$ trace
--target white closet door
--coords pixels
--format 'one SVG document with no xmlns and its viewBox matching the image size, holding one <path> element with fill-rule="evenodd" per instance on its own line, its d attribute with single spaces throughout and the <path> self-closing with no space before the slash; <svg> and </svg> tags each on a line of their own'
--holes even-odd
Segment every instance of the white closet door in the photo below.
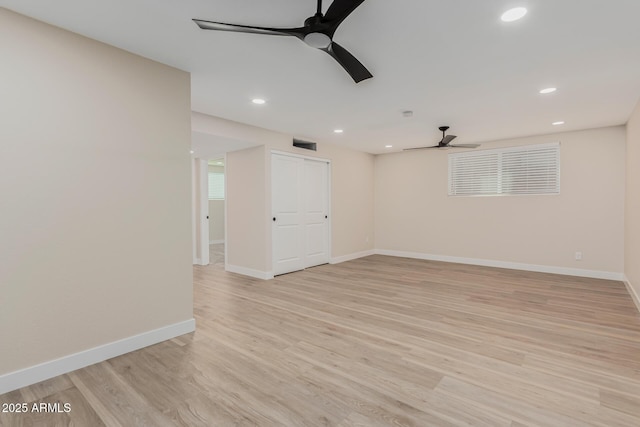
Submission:
<svg viewBox="0 0 640 427">
<path fill-rule="evenodd" d="M 328 164 L 324 162 L 276 154 L 272 154 L 272 235 L 273 271 L 274 275 L 282 274 L 329 262 Z"/>
<path fill-rule="evenodd" d="M 274 275 L 305 269 L 304 258 L 304 244 L 302 188 L 304 168 L 304 159 L 272 154 L 272 202 L 273 222 L 272 231 L 273 271 Z"/>
<path fill-rule="evenodd" d="M 328 241 L 328 164 L 325 162 L 305 160 L 304 165 L 304 214 L 305 246 L 305 267 L 309 267 L 329 263 Z"/>
</svg>

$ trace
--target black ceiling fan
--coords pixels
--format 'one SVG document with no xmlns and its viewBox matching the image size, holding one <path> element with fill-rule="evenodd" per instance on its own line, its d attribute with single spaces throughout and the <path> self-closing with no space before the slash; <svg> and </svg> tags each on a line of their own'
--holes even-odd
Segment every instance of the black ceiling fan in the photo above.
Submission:
<svg viewBox="0 0 640 427">
<path fill-rule="evenodd" d="M 449 126 L 442 126 L 438 128 L 442 133 L 443 136 L 441 141 L 437 145 L 433 146 L 420 147 L 410 148 L 405 149 L 402 151 L 412 150 L 434 148 L 476 148 L 480 146 L 480 144 L 463 144 L 451 145 L 450 142 L 458 136 L 452 135 L 445 135 L 447 130 L 449 129 Z"/>
<path fill-rule="evenodd" d="M 313 16 L 306 19 L 303 27 L 293 28 L 272 28 L 249 26 L 215 22 L 197 19 L 192 19 L 201 29 L 284 36 L 295 36 L 310 46 L 322 50 L 330 55 L 346 70 L 356 83 L 374 76 L 352 55 L 344 48 L 332 40 L 334 34 L 341 22 L 351 14 L 364 0 L 334 0 L 324 16 L 322 12 L 322 0 L 317 0 L 317 13 Z"/>
</svg>

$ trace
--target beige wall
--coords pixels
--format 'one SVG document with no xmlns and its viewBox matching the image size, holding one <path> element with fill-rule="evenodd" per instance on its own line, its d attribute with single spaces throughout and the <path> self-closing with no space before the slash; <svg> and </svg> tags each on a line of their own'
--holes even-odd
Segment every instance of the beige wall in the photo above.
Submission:
<svg viewBox="0 0 640 427">
<path fill-rule="evenodd" d="M 188 74 L 117 49 L 0 9 L 0 56 L 2 60 L 0 86 L 0 243 L 0 375 L 169 325 L 192 319 L 192 282 L 190 225 L 190 83 Z"/>
<path fill-rule="evenodd" d="M 209 242 L 219 242 L 225 240 L 224 226 L 225 222 L 224 212 L 225 212 L 225 200 L 209 200 Z"/>
<path fill-rule="evenodd" d="M 447 197 L 448 150 L 424 150 L 376 156 L 375 182 L 376 248 L 425 254 L 618 273 L 623 272 L 625 136 L 624 126 L 532 137 L 483 144 L 482 149 L 561 141 L 561 194 L 557 196 Z M 575 251 L 583 251 L 583 261 L 575 261 Z"/>
<path fill-rule="evenodd" d="M 225 200 L 208 200 L 209 208 L 209 241 L 224 241 L 225 237 L 224 226 L 225 228 L 225 219 L 224 215 L 225 209 Z M 208 171 L 212 172 L 224 173 L 224 167 L 222 166 L 208 165 Z"/>
<path fill-rule="evenodd" d="M 375 238 L 374 233 L 374 155 L 344 149 L 331 145 L 320 147 L 320 154 L 326 153 L 327 157 L 332 160 L 332 213 L 333 217 L 332 242 L 332 257 L 336 258 L 373 250 Z"/>
<path fill-rule="evenodd" d="M 627 126 L 626 169 L 626 192 L 625 221 L 625 274 L 635 293 L 636 303 L 640 310 L 640 102 L 632 114 Z"/>
<path fill-rule="evenodd" d="M 260 272 L 270 271 L 270 263 L 267 258 L 266 249 L 267 244 L 265 210 L 266 199 L 265 168 L 264 160 L 265 154 L 264 145 L 243 150 L 228 153 L 225 166 L 227 191 L 226 198 L 227 207 L 226 264 Z"/>
</svg>

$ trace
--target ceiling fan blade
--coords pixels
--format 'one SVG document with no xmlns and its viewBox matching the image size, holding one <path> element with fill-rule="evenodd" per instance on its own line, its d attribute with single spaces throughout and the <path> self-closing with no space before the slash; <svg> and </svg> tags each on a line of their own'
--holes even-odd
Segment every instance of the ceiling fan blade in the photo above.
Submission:
<svg viewBox="0 0 640 427">
<path fill-rule="evenodd" d="M 419 147 L 409 148 L 403 149 L 403 151 L 416 150 L 424 149 L 441 148 L 440 146 L 436 145 L 437 146 L 433 146 Z"/>
<path fill-rule="evenodd" d="M 444 137 L 440 144 L 443 145 L 448 145 L 451 141 L 457 137 L 456 135 L 448 135 Z"/>
<path fill-rule="evenodd" d="M 476 148 L 480 146 L 480 144 L 457 144 L 455 145 L 449 145 L 449 147 L 458 148 Z"/>
<path fill-rule="evenodd" d="M 345 19 L 361 4 L 366 0 L 334 0 L 332 4 L 329 7 L 324 17 L 332 26 L 334 30 Z"/>
<path fill-rule="evenodd" d="M 346 70 L 355 82 L 358 83 L 363 80 L 373 77 L 373 75 L 351 54 L 345 49 L 335 42 L 333 42 L 326 48 L 321 49 L 330 55 Z"/>
<path fill-rule="evenodd" d="M 202 30 L 211 30 L 235 32 L 272 35 L 304 37 L 305 33 L 305 28 L 273 28 L 249 26 L 216 22 L 196 19 L 192 19 Z"/>
</svg>

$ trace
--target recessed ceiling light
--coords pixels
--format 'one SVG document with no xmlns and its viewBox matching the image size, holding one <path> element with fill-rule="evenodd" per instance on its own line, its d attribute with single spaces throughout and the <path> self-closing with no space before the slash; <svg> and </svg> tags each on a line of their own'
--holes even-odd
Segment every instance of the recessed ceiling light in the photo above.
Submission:
<svg viewBox="0 0 640 427">
<path fill-rule="evenodd" d="M 259 98 L 254 98 L 256 99 L 252 99 L 252 103 L 259 105 L 262 105 L 266 103 L 267 102 L 263 99 Z"/>
<path fill-rule="evenodd" d="M 336 129 L 335 128 L 334 133 L 339 134 L 343 133 L 344 131 L 341 129 Z"/>
<path fill-rule="evenodd" d="M 565 122 L 563 121 L 555 121 L 557 122 L 553 122 L 552 125 L 557 126 L 565 124 Z"/>
<path fill-rule="evenodd" d="M 505 12 L 501 15 L 501 20 L 504 22 L 512 22 L 520 19 L 526 15 L 527 11 L 527 9 L 523 7 L 518 7 L 509 10 Z"/>
<path fill-rule="evenodd" d="M 192 150 L 190 150 L 190 154 L 194 154 L 194 151 Z"/>
<path fill-rule="evenodd" d="M 548 87 L 550 88 L 546 88 L 539 91 L 540 94 L 549 94 L 554 92 L 558 89 L 554 87 Z"/>
<path fill-rule="evenodd" d="M 394 146 L 392 145 L 385 145 L 385 148 L 391 148 Z"/>
</svg>

